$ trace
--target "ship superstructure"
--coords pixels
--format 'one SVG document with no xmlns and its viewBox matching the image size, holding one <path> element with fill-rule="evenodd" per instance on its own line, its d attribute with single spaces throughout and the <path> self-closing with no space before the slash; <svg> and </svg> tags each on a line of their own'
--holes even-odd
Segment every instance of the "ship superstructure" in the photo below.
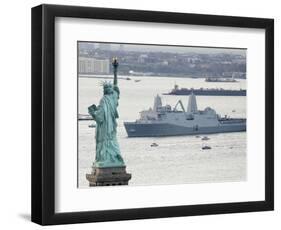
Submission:
<svg viewBox="0 0 281 230">
<path fill-rule="evenodd" d="M 203 110 L 199 110 L 197 106 L 196 96 L 192 92 L 189 96 L 188 105 L 186 109 L 180 99 L 173 108 L 169 105 L 162 105 L 161 97 L 157 95 L 154 100 L 154 107 L 140 112 L 140 118 L 134 122 L 123 122 L 129 138 L 130 137 L 148 137 L 167 136 L 188 135 L 229 132 L 237 132 L 246 131 L 246 118 L 230 118 L 226 116 L 222 117 L 216 113 L 214 109 L 207 107 Z"/>
<path fill-rule="evenodd" d="M 192 93 L 194 93 L 199 96 L 246 96 L 246 89 L 232 89 L 214 88 L 196 88 L 198 89 L 192 88 L 178 88 L 180 87 L 176 84 L 175 84 L 173 89 L 169 92 L 168 93 L 164 93 L 164 95 L 189 95 Z"/>
</svg>

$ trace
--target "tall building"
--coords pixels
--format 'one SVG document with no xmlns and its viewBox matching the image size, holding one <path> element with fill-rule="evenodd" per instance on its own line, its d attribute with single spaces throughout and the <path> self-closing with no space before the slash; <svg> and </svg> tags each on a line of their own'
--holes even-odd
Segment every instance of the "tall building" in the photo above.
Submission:
<svg viewBox="0 0 281 230">
<path fill-rule="evenodd" d="M 79 57 L 79 73 L 82 74 L 90 74 L 88 73 L 97 74 L 109 74 L 110 72 L 110 64 L 109 59 L 100 59 L 84 57 Z"/>
</svg>

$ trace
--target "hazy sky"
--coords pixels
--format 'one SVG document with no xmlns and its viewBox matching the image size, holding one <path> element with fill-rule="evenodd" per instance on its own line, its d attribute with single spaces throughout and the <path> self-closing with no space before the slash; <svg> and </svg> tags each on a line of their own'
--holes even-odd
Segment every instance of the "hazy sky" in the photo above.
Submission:
<svg viewBox="0 0 281 230">
<path fill-rule="evenodd" d="M 199 53 L 204 54 L 204 53 L 208 54 L 213 53 L 228 53 L 246 55 L 246 49 L 217 48 L 203 47 L 198 47 L 178 46 L 173 46 L 153 45 L 132 44 L 122 44 L 123 46 L 123 50 L 125 51 L 129 51 L 150 52 L 162 52 L 183 53 Z M 112 50 L 116 50 L 120 48 L 120 44 L 108 43 L 96 43 L 94 42 L 90 43 L 86 43 L 90 46 L 92 45 L 96 47 L 100 45 L 101 44 L 110 44 L 110 46 Z M 85 42 L 81 42 L 84 43 L 85 45 Z"/>
</svg>

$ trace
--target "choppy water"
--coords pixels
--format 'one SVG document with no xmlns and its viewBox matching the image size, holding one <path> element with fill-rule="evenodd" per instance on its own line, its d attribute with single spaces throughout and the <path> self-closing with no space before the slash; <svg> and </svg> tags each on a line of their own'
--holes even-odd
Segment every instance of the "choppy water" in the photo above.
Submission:
<svg viewBox="0 0 281 230">
<path fill-rule="evenodd" d="M 133 80 L 119 80 L 119 85 L 121 92 L 118 110 L 120 118 L 118 120 L 118 139 L 123 157 L 124 157 L 127 167 L 127 171 L 133 175 L 129 185 L 146 185 L 165 184 L 188 183 L 218 182 L 239 181 L 246 180 L 246 132 L 234 133 L 213 134 L 208 136 L 211 140 L 203 141 L 195 136 L 166 137 L 144 138 L 127 138 L 126 132 L 122 121 L 133 121 L 139 117 L 139 112 L 152 106 L 154 97 L 157 93 L 161 96 L 162 93 L 169 92 L 176 82 L 180 87 L 207 88 L 214 88 L 235 89 L 246 88 L 246 80 L 241 80 L 237 83 L 209 83 L 204 81 L 204 79 L 192 79 L 160 77 L 129 77 Z M 95 145 L 94 136 L 95 128 L 89 128 L 88 125 L 94 123 L 91 121 L 79 121 L 79 150 L 78 157 L 79 187 L 88 187 L 88 183 L 85 177 L 85 173 L 90 173 L 91 169 L 91 165 L 95 157 Z M 226 114 L 232 117 L 246 117 L 246 97 L 201 96 L 197 96 L 197 104 L 199 109 L 203 109 L 208 106 L 214 108 L 218 114 L 224 115 Z M 98 104 L 103 92 L 102 88 L 100 85 L 101 79 L 93 78 L 79 78 L 79 114 L 87 114 L 87 107 L 93 103 Z M 187 106 L 188 96 L 177 96 L 163 95 L 162 100 L 163 104 L 169 104 L 173 107 L 180 98 Z M 201 150 L 203 143 L 206 143 L 213 148 L 210 150 Z M 159 146 L 155 147 L 149 146 L 155 141 Z M 134 79 L 141 79 L 141 82 L 135 82 Z"/>
</svg>

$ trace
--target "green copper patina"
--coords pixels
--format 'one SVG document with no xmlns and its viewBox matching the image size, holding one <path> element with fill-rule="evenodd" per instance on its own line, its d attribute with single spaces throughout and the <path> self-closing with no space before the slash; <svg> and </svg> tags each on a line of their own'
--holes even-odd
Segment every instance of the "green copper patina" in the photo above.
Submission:
<svg viewBox="0 0 281 230">
<path fill-rule="evenodd" d="M 114 80 L 113 84 L 109 82 L 104 82 L 103 87 L 104 95 L 100 102 L 98 106 L 94 104 L 88 107 L 88 112 L 93 118 L 96 122 L 96 153 L 95 162 L 93 163 L 93 167 L 101 168 L 108 167 L 121 167 L 125 166 L 123 158 L 122 158 L 116 136 L 117 130 L 116 132 L 117 124 L 116 120 L 118 117 L 118 113 L 117 109 L 119 96 L 120 92 L 117 83 L 117 73 L 118 63 L 116 57 L 112 63 L 114 70 Z"/>
</svg>

